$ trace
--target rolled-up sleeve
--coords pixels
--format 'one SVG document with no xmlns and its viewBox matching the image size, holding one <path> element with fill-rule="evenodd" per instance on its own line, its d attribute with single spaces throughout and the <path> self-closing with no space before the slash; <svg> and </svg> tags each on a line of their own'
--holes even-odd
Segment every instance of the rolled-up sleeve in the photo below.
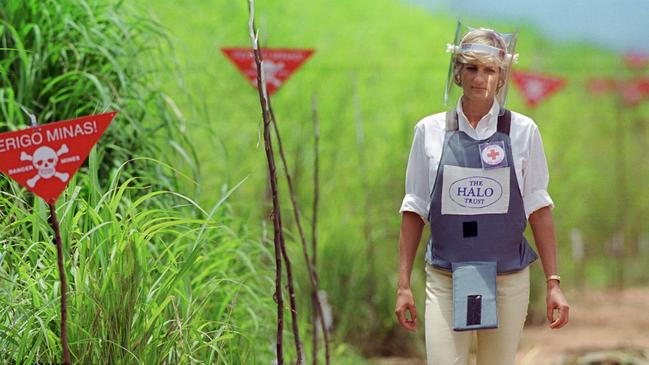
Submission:
<svg viewBox="0 0 649 365">
<path fill-rule="evenodd" d="M 535 211 L 546 206 L 554 207 L 554 204 L 547 190 L 549 179 L 549 175 L 548 168 L 541 137 L 539 130 L 535 126 L 530 134 L 529 145 L 529 157 L 523 172 L 523 177 L 524 181 L 523 188 L 523 198 L 525 210 L 527 218 Z"/>
<path fill-rule="evenodd" d="M 399 212 L 409 211 L 419 214 L 424 222 L 428 221 L 427 219 L 430 199 L 429 172 L 428 159 L 425 152 L 425 133 L 423 124 L 419 123 L 415 128 L 413 141 L 409 156 L 406 173 L 405 186 L 405 195 Z"/>
</svg>

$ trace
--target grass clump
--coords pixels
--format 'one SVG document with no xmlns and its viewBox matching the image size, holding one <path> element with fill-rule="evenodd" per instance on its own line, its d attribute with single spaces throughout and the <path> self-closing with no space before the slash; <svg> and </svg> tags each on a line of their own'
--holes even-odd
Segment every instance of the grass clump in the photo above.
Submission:
<svg viewBox="0 0 649 365">
<path fill-rule="evenodd" d="M 5 1 L 0 9 L 0 132 L 24 128 L 29 125 L 29 117 L 21 111 L 21 106 L 35 115 L 41 124 L 111 110 L 119 111 L 118 117 L 100 142 L 101 151 L 98 175 L 102 181 L 108 181 L 111 172 L 127 160 L 144 156 L 166 159 L 169 150 L 176 150 L 190 170 L 196 168 L 191 149 L 184 136 L 185 122 L 174 101 L 159 89 L 157 80 L 159 73 L 176 72 L 165 56 L 169 50 L 169 44 L 160 26 L 152 20 L 140 16 L 122 2 L 83 0 Z M 148 176 L 150 183 L 167 188 L 175 188 L 175 178 L 165 175 L 155 166 L 142 161 L 127 166 L 124 176 Z"/>
<path fill-rule="evenodd" d="M 187 124 L 173 99 L 161 91 L 157 82 L 163 73 L 174 73 L 172 50 L 160 25 L 140 15 L 124 2 L 81 0 L 42 1 L 28 0 L 19 2 L 3 2 L 0 8 L 0 132 L 25 128 L 30 123 L 21 106 L 35 114 L 41 124 L 114 109 L 120 113 L 78 174 L 71 181 L 58 206 L 69 287 L 68 296 L 68 331 L 73 362 L 81 364 L 193 364 L 213 363 L 236 364 L 270 362 L 271 351 L 259 351 L 258 346 L 273 337 L 266 317 L 272 317 L 272 298 L 267 289 L 267 248 L 249 232 L 245 222 L 233 216 L 231 207 L 225 200 L 231 192 L 227 188 L 209 211 L 181 192 L 195 189 L 198 165 L 184 134 Z M 4 176 L 0 181 L 0 363 L 40 364 L 61 362 L 58 304 L 60 295 L 52 234 L 47 223 L 47 206 Z M 195 179 L 180 179 L 188 173 Z"/>
<path fill-rule="evenodd" d="M 117 177 L 113 186 L 96 201 L 74 194 L 59 205 L 63 243 L 67 243 L 65 251 L 70 285 L 68 300 L 70 346 L 73 362 L 83 364 L 107 363 L 130 364 L 257 363 L 259 355 L 254 346 L 271 335 L 262 318 L 272 315 L 272 299 L 262 296 L 266 274 L 262 266 L 256 265 L 250 257 L 264 257 L 268 255 L 263 246 L 241 234 L 241 223 L 227 218 L 227 205 L 222 201 L 207 212 L 190 199 L 171 192 L 157 191 L 142 195 L 133 178 L 119 185 Z M 56 255 L 46 220 L 44 203 L 38 204 L 30 210 L 12 203 L 20 198 L 3 193 L 2 204 L 12 208 L 9 215 L 2 215 L 2 227 L 23 226 L 29 221 L 31 229 L 9 239 L 1 239 L 0 277 L 0 360 L 22 364 L 60 362 L 58 334 L 58 298 L 60 294 L 55 266 Z M 169 193 L 186 203 L 165 208 L 144 208 L 150 200 L 164 200 Z M 71 188 L 78 194 L 84 176 Z M 244 303 L 256 303 L 254 309 Z"/>
</svg>

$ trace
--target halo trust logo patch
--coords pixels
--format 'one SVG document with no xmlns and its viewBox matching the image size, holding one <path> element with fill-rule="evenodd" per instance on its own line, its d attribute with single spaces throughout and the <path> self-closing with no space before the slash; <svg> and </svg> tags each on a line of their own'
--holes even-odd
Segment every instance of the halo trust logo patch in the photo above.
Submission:
<svg viewBox="0 0 649 365">
<path fill-rule="evenodd" d="M 455 181 L 451 184 L 448 192 L 451 200 L 462 207 L 477 209 L 488 207 L 499 201 L 503 194 L 503 187 L 497 180 L 484 176 L 471 176 Z"/>
</svg>

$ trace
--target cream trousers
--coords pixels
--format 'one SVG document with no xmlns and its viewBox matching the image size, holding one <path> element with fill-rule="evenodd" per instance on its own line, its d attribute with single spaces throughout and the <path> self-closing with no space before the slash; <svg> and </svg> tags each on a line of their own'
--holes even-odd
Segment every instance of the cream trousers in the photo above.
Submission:
<svg viewBox="0 0 649 365">
<path fill-rule="evenodd" d="M 468 365 L 469 348 L 472 337 L 477 337 L 477 365 L 514 365 L 517 349 L 526 317 L 529 300 L 529 267 L 515 273 L 497 276 L 497 300 L 499 325 L 497 329 L 458 332 L 453 330 L 452 287 L 452 278 L 450 273 L 433 267 L 426 263 L 425 333 L 426 339 L 427 365 Z"/>
</svg>

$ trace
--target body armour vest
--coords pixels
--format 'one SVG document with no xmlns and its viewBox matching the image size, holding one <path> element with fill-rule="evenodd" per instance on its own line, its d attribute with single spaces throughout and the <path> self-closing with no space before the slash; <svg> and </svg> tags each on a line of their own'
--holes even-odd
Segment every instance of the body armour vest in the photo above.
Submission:
<svg viewBox="0 0 649 365">
<path fill-rule="evenodd" d="M 522 197 L 515 172 L 509 132 L 511 123 L 511 112 L 507 110 L 498 119 L 497 131 L 489 138 L 482 140 L 475 140 L 458 129 L 457 112 L 447 112 L 444 143 L 435 181 L 432 191 L 428 217 L 430 222 L 431 234 L 426 251 L 426 260 L 431 266 L 450 271 L 453 263 L 472 261 L 491 261 L 497 263 L 497 273 L 501 274 L 519 271 L 535 261 L 538 257 L 525 238 L 524 233 L 527 221 Z"/>
</svg>

